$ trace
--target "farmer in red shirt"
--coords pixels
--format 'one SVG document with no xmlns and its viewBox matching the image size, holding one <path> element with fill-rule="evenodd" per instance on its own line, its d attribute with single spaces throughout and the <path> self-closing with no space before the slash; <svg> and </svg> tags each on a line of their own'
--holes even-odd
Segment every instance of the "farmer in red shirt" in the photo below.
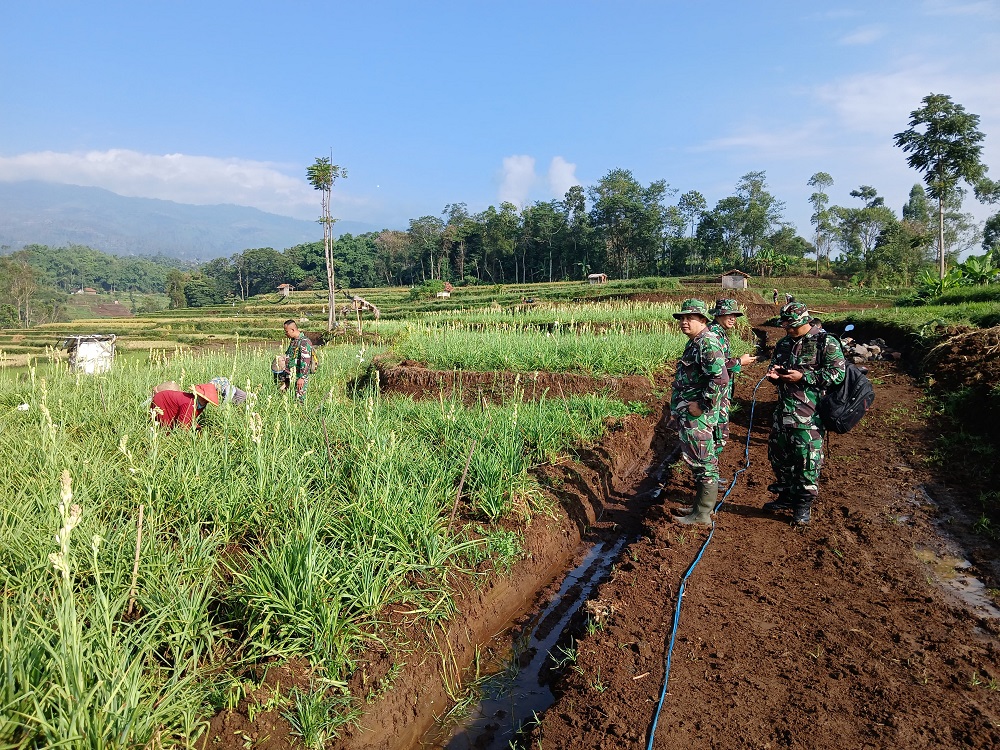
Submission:
<svg viewBox="0 0 1000 750">
<path fill-rule="evenodd" d="M 189 392 L 182 391 L 172 380 L 157 386 L 153 389 L 151 409 L 155 422 L 169 429 L 177 425 L 188 427 L 193 425 L 197 428 L 197 418 L 208 403 L 219 406 L 219 398 L 216 386 L 210 383 L 193 385 Z"/>
</svg>

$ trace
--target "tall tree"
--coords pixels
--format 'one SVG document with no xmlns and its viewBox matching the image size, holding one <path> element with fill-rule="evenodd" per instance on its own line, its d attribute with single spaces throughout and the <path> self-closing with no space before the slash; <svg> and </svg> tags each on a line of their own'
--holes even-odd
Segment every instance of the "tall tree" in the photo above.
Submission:
<svg viewBox="0 0 1000 750">
<path fill-rule="evenodd" d="M 922 173 L 930 196 L 938 202 L 938 259 L 940 279 L 945 277 L 945 203 L 962 181 L 977 188 L 985 178 L 986 168 L 981 161 L 982 143 L 985 137 L 978 129 L 980 119 L 978 115 L 967 113 L 962 105 L 954 103 L 950 96 L 931 93 L 922 100 L 922 107 L 912 112 L 908 130 L 893 135 L 895 144 L 908 154 L 907 164 Z"/>
<path fill-rule="evenodd" d="M 820 257 L 825 254 L 827 261 L 827 266 L 829 270 L 829 255 L 833 234 L 833 225 L 832 218 L 829 208 L 829 197 L 826 191 L 835 183 L 832 176 L 825 172 L 817 172 L 809 180 L 807 184 L 815 189 L 808 200 L 814 209 L 810 219 L 814 229 L 816 260 L 816 273 L 818 277 L 820 270 Z"/>
<path fill-rule="evenodd" d="M 328 296 L 328 331 L 332 330 L 336 322 L 335 299 L 335 266 L 333 254 L 333 226 L 336 221 L 331 214 L 331 201 L 333 185 L 337 179 L 347 177 L 347 170 L 332 163 L 332 157 L 318 157 L 313 164 L 307 168 L 307 179 L 314 189 L 321 192 L 321 217 L 319 221 L 323 224 L 324 240 L 324 254 L 326 265 Z"/>
<path fill-rule="evenodd" d="M 695 190 L 690 190 L 681 195 L 677 205 L 677 209 L 684 221 L 687 228 L 689 228 L 690 236 L 694 236 L 696 228 L 701 217 L 707 209 L 707 204 L 706 200 L 702 194 Z"/>
<path fill-rule="evenodd" d="M 736 188 L 736 195 L 743 203 L 744 208 L 741 232 L 741 242 L 744 258 L 749 259 L 759 250 L 766 246 L 766 237 L 781 227 L 784 202 L 779 200 L 767 190 L 765 171 L 756 171 L 748 173 L 742 177 Z"/>
</svg>

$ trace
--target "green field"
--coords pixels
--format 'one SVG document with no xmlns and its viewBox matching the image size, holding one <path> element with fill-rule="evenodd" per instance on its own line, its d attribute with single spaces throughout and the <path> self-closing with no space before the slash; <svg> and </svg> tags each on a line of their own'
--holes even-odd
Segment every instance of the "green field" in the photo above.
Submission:
<svg viewBox="0 0 1000 750">
<path fill-rule="evenodd" d="M 389 605 L 426 626 L 450 618 L 456 581 L 505 573 L 521 554 L 519 528 L 533 516 L 555 511 L 533 471 L 599 439 L 607 424 L 640 408 L 597 395 L 464 406 L 459 394 L 422 402 L 378 392 L 370 371 L 373 357 L 416 360 L 438 369 L 574 372 L 597 376 L 654 375 L 668 370 L 687 342 L 674 325 L 675 302 L 631 302 L 621 297 L 642 288 L 677 290 L 675 281 L 638 281 L 595 289 L 578 284 L 463 289 L 442 305 L 394 289 L 368 295 L 384 312 L 378 323 L 367 317 L 323 348 L 305 408 L 275 390 L 268 362 L 283 344 L 278 333 L 285 317 L 307 318 L 302 328 L 323 330 L 322 301 L 255 301 L 229 308 L 165 311 L 143 317 L 77 321 L 0 334 L 0 556 L 3 587 L 0 622 L 4 659 L 0 682 L 0 747 L 41 747 L 63 742 L 82 747 L 171 746 L 203 732 L 207 719 L 232 702 L 245 670 L 268 658 L 305 657 L 319 676 L 314 692 L 290 694 L 286 714 L 300 731 L 320 705 L 327 735 L 355 715 L 364 698 L 343 692 L 358 656 L 382 639 Z M 168 378 L 187 386 L 223 374 L 251 393 L 246 405 L 209 408 L 200 432 L 155 429 L 148 417 L 149 389 Z M 840 311 L 829 318 L 875 319 L 917 332 L 931 321 L 985 326 L 1000 303 L 981 292 L 920 307 Z M 73 375 L 53 345 L 67 332 L 117 332 L 120 352 L 111 373 L 93 377 Z M 805 285 L 800 298 L 850 303 L 856 293 Z M 737 354 L 752 348 L 745 324 L 733 344 Z M 458 506 L 454 494 L 468 460 L 468 472 Z M 712 288 L 688 287 L 692 296 L 712 297 Z"/>
</svg>

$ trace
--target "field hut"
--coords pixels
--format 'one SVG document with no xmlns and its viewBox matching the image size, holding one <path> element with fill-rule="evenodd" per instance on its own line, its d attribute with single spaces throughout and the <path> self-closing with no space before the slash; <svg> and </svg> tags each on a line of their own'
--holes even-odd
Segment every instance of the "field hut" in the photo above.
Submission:
<svg viewBox="0 0 1000 750">
<path fill-rule="evenodd" d="M 68 351 L 70 371 L 74 373 L 97 374 L 110 371 L 115 353 L 116 334 L 93 334 L 87 335 L 67 336 L 59 345 Z"/>
<path fill-rule="evenodd" d="M 289 297 L 291 292 L 294 288 L 293 286 L 287 283 L 282 284 L 278 285 L 277 290 L 280 295 L 285 298 Z"/>
<path fill-rule="evenodd" d="M 747 289 L 749 276 L 748 274 L 738 270 L 734 269 L 723 274 L 721 278 L 722 289 L 726 290 L 731 289 Z"/>
<path fill-rule="evenodd" d="M 450 298 L 451 294 L 451 292 L 447 290 L 443 290 L 436 293 L 436 297 L 439 298 Z"/>
<path fill-rule="evenodd" d="M 608 280 L 608 276 L 603 273 L 593 273 L 588 275 L 587 279 L 589 284 L 593 285 L 598 284 L 605 284 Z"/>
</svg>

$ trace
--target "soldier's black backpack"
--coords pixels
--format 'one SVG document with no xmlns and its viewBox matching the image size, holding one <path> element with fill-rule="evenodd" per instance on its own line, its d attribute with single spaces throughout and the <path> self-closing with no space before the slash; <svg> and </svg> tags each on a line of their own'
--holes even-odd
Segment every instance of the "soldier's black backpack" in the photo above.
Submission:
<svg viewBox="0 0 1000 750">
<path fill-rule="evenodd" d="M 840 434 L 846 433 L 858 424 L 874 403 L 875 395 L 873 386 L 863 370 L 852 363 L 847 362 L 844 381 L 828 388 L 818 405 L 818 413 L 823 424 L 827 430 Z M 826 337 L 833 335 L 826 332 L 819 344 L 821 352 L 825 347 Z"/>
</svg>

